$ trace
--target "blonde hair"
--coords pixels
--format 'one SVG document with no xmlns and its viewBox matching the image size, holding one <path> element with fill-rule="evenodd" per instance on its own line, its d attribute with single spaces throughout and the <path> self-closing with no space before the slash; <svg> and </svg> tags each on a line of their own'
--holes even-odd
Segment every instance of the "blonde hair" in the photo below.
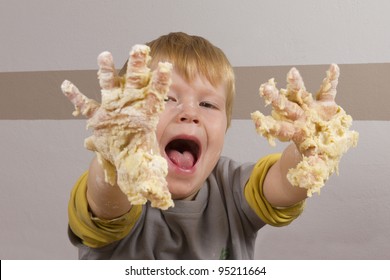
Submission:
<svg viewBox="0 0 390 280">
<path fill-rule="evenodd" d="M 191 35 L 181 32 L 174 32 L 160 37 L 146 44 L 150 47 L 152 60 L 150 65 L 152 69 L 156 66 L 159 61 L 167 61 L 173 63 L 175 69 L 186 81 L 191 82 L 198 74 L 205 77 L 214 87 L 221 83 L 225 83 L 226 97 L 226 105 L 227 127 L 229 127 L 231 122 L 232 111 L 235 94 L 235 82 L 233 68 L 222 50 L 212 44 L 207 40 L 201 37 Z"/>
</svg>

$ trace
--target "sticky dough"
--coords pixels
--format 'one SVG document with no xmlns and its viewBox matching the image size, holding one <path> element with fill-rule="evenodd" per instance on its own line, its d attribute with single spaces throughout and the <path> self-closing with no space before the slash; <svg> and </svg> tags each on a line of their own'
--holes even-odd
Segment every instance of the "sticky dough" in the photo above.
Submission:
<svg viewBox="0 0 390 280">
<path fill-rule="evenodd" d="M 335 112 L 332 112 L 330 118 L 323 117 L 330 113 L 323 110 L 326 109 L 326 101 L 330 97 L 325 95 L 329 93 L 332 86 L 334 91 L 332 99 L 334 99 L 338 76 L 338 68 L 336 65 L 327 72 L 328 76 L 324 80 L 320 92 L 316 94 L 321 96 L 326 100 L 322 102 L 325 106 L 320 107 L 317 103 L 313 101 L 312 95 L 305 90 L 302 83 L 301 85 L 290 86 L 286 89 L 280 89 L 280 96 L 272 96 L 264 92 L 267 86 L 276 89 L 273 78 L 260 87 L 260 95 L 265 98 L 266 104 L 273 104 L 272 116 L 265 116 L 258 111 L 251 114 L 252 118 L 256 125 L 257 132 L 266 138 L 271 145 L 275 146 L 275 137 L 281 141 L 287 141 L 292 140 L 296 143 L 299 150 L 303 156 L 302 160 L 296 167 L 289 170 L 287 178 L 292 185 L 307 189 L 307 195 L 310 197 L 314 193 L 319 193 L 325 183 L 334 172 L 338 173 L 338 168 L 340 160 L 343 154 L 347 152 L 350 147 L 356 147 L 358 140 L 358 132 L 349 130 L 352 123 L 352 117 L 345 112 L 340 106 L 335 106 Z M 290 71 L 287 80 L 291 82 L 291 73 L 295 71 Z M 285 107 L 290 106 L 289 113 L 286 113 Z M 303 110 L 294 109 L 297 104 Z M 295 112 L 299 116 L 294 116 L 292 121 L 291 117 Z M 300 90 L 294 92 L 294 87 Z M 299 121 L 295 121 L 294 118 L 299 118 Z M 301 119 L 298 114 L 303 114 Z"/>
<path fill-rule="evenodd" d="M 91 115 L 87 122 L 87 127 L 94 130 L 93 135 L 85 139 L 85 148 L 96 152 L 98 160 L 104 171 L 105 181 L 112 185 L 117 184 L 126 195 L 131 204 L 135 205 L 144 204 L 149 200 L 152 207 L 156 207 L 164 210 L 174 206 L 167 184 L 166 178 L 168 171 L 167 161 L 160 155 L 158 142 L 155 133 L 158 121 L 158 115 L 164 108 L 164 99 L 171 83 L 172 64 L 168 63 L 159 63 L 157 68 L 158 74 L 154 75 L 147 66 L 147 62 L 150 61 L 149 47 L 142 45 L 137 45 L 133 47 L 129 61 L 127 74 L 122 77 L 117 77 L 119 85 L 106 89 L 102 89 L 102 100 L 101 105 L 82 95 L 74 85 L 67 81 L 63 83 L 62 88 L 64 92 L 75 105 L 74 115 L 81 113 L 85 115 Z M 101 75 L 108 75 L 99 70 L 100 83 L 107 81 Z M 153 78 L 159 80 L 154 82 Z"/>
</svg>

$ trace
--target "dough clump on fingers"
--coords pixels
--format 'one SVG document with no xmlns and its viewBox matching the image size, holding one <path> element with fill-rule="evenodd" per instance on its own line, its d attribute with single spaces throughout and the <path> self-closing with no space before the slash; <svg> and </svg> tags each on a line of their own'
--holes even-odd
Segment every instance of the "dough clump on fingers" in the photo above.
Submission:
<svg viewBox="0 0 390 280">
<path fill-rule="evenodd" d="M 301 76 L 295 68 L 291 69 L 287 76 L 287 89 L 278 90 L 273 79 L 260 86 L 260 94 L 265 100 L 266 105 L 271 104 L 272 108 L 271 116 L 265 116 L 258 111 L 251 114 L 256 127 L 257 132 L 266 138 L 272 146 L 275 146 L 275 138 L 281 141 L 293 141 L 302 155 L 302 160 L 296 167 L 289 170 L 287 178 L 292 185 L 307 189 L 307 194 L 309 198 L 314 193 L 319 193 L 325 183 L 334 172 L 338 173 L 338 168 L 342 155 L 346 153 L 348 149 L 357 145 L 358 139 L 358 133 L 349 129 L 352 124 L 352 117 L 345 112 L 343 108 L 334 103 L 339 74 L 339 68 L 334 63 L 327 72 L 327 76 L 323 81 L 315 100 L 312 94 L 306 91 Z"/>
<path fill-rule="evenodd" d="M 159 113 L 164 109 L 164 101 L 171 82 L 172 64 L 159 62 L 157 69 L 153 72 L 149 69 L 148 64 L 151 58 L 149 54 L 150 50 L 147 45 L 135 45 L 131 50 L 126 74 L 122 77 L 117 76 L 114 68 L 111 54 L 107 52 L 100 54 L 98 58 L 99 70 L 98 74 L 101 90 L 102 99 L 101 104 L 91 101 L 77 91 L 73 100 L 69 97 L 75 90 L 70 91 L 70 87 L 75 87 L 69 82 L 64 82 L 63 87 L 64 92 L 76 107 L 75 112 L 88 112 L 87 128 L 93 128 L 93 135 L 85 139 L 85 148 L 96 152 L 98 160 L 104 170 L 105 176 L 105 181 L 112 185 L 118 184 L 120 188 L 127 196 L 132 205 L 144 204 L 149 200 L 153 206 L 164 210 L 174 206 L 167 184 L 166 178 L 168 171 L 167 162 L 160 154 L 155 132 L 157 126 Z"/>
</svg>

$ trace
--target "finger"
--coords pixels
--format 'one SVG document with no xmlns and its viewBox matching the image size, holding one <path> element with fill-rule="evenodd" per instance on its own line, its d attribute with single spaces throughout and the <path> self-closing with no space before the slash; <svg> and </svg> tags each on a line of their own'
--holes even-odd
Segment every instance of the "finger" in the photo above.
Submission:
<svg viewBox="0 0 390 280">
<path fill-rule="evenodd" d="M 258 111 L 251 114 L 252 119 L 255 123 L 256 131 L 263 136 L 268 139 L 269 143 L 273 146 L 275 146 L 274 137 L 283 142 L 292 140 L 296 133 L 296 129 L 291 122 L 275 120 L 272 116 L 265 116 Z"/>
<path fill-rule="evenodd" d="M 329 69 L 326 73 L 327 75 L 325 79 L 324 79 L 318 92 L 316 96 L 316 100 L 323 102 L 327 102 L 331 103 L 335 101 L 336 94 L 337 92 L 336 88 L 338 84 L 338 80 L 339 76 L 340 73 L 339 68 L 336 64 L 332 64 Z"/>
<path fill-rule="evenodd" d="M 261 85 L 259 91 L 260 95 L 265 99 L 266 105 L 272 104 L 274 110 L 281 118 L 285 118 L 291 120 L 295 120 L 301 117 L 304 113 L 301 107 L 297 104 L 287 99 L 285 95 L 281 94 L 276 87 L 273 78 L 266 83 Z"/>
<path fill-rule="evenodd" d="M 172 72 L 173 67 L 171 63 L 165 62 L 159 62 L 158 65 L 157 70 L 153 71 L 151 80 L 150 93 L 154 93 L 157 96 L 162 100 L 164 100 L 167 93 L 171 84 L 171 80 Z"/>
<path fill-rule="evenodd" d="M 287 75 L 287 88 L 286 95 L 289 100 L 296 103 L 300 105 L 306 104 L 306 105 L 310 106 L 313 101 L 313 97 L 310 93 L 306 91 L 303 80 L 298 70 L 294 67 L 292 68 L 291 68 Z"/>
<path fill-rule="evenodd" d="M 76 86 L 69 81 L 66 80 L 62 83 L 61 88 L 65 96 L 72 102 L 75 107 L 75 111 L 73 113 L 74 116 L 76 116 L 80 113 L 85 116 L 89 118 L 90 117 L 94 114 L 99 107 L 98 103 L 92 99 L 87 98 L 87 97 L 80 92 Z"/>
<path fill-rule="evenodd" d="M 171 84 L 171 78 L 173 66 L 167 62 L 159 62 L 156 70 L 152 74 L 151 81 L 147 98 L 147 104 L 146 108 L 148 108 L 149 112 L 152 114 L 160 112 L 164 109 L 164 101 L 166 98 L 167 93 Z"/>
<path fill-rule="evenodd" d="M 132 88 L 139 89 L 144 87 L 148 84 L 150 77 L 150 70 L 148 67 L 149 62 L 151 58 L 149 54 L 150 50 L 149 46 L 143 45 L 136 45 L 131 49 L 129 60 L 127 65 L 126 80 L 126 88 Z"/>
<path fill-rule="evenodd" d="M 334 116 L 338 112 L 339 108 L 335 101 L 337 90 L 336 90 L 338 82 L 339 74 L 339 68 L 336 64 L 332 64 L 327 72 L 326 78 L 324 79 L 318 92 L 316 95 L 317 105 L 316 103 L 317 110 L 324 120 L 328 120 Z"/>
<path fill-rule="evenodd" d="M 118 86 L 118 75 L 117 77 L 115 66 L 114 66 L 112 54 L 108 52 L 104 52 L 99 55 L 97 60 L 99 68 L 98 72 L 98 76 L 100 87 L 105 90 L 109 90 L 114 88 Z"/>
</svg>

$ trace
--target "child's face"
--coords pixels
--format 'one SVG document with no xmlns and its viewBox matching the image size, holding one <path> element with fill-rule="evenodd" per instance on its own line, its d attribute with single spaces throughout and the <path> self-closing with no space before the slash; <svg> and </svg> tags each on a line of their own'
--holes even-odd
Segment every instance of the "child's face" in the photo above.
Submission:
<svg viewBox="0 0 390 280">
<path fill-rule="evenodd" d="M 200 188 L 215 166 L 219 158 L 223 148 L 224 138 L 227 127 L 227 119 L 225 107 L 226 103 L 226 95 L 223 83 L 214 87 L 209 81 L 201 76 L 196 76 L 194 80 L 190 83 L 186 82 L 183 78 L 174 71 L 172 78 L 172 84 L 168 93 L 168 99 L 165 105 L 165 110 L 161 113 L 159 123 L 157 127 L 157 138 L 159 142 L 161 154 L 165 157 L 168 162 L 168 173 L 167 180 L 169 189 L 174 199 L 188 199 L 193 197 Z"/>
</svg>

